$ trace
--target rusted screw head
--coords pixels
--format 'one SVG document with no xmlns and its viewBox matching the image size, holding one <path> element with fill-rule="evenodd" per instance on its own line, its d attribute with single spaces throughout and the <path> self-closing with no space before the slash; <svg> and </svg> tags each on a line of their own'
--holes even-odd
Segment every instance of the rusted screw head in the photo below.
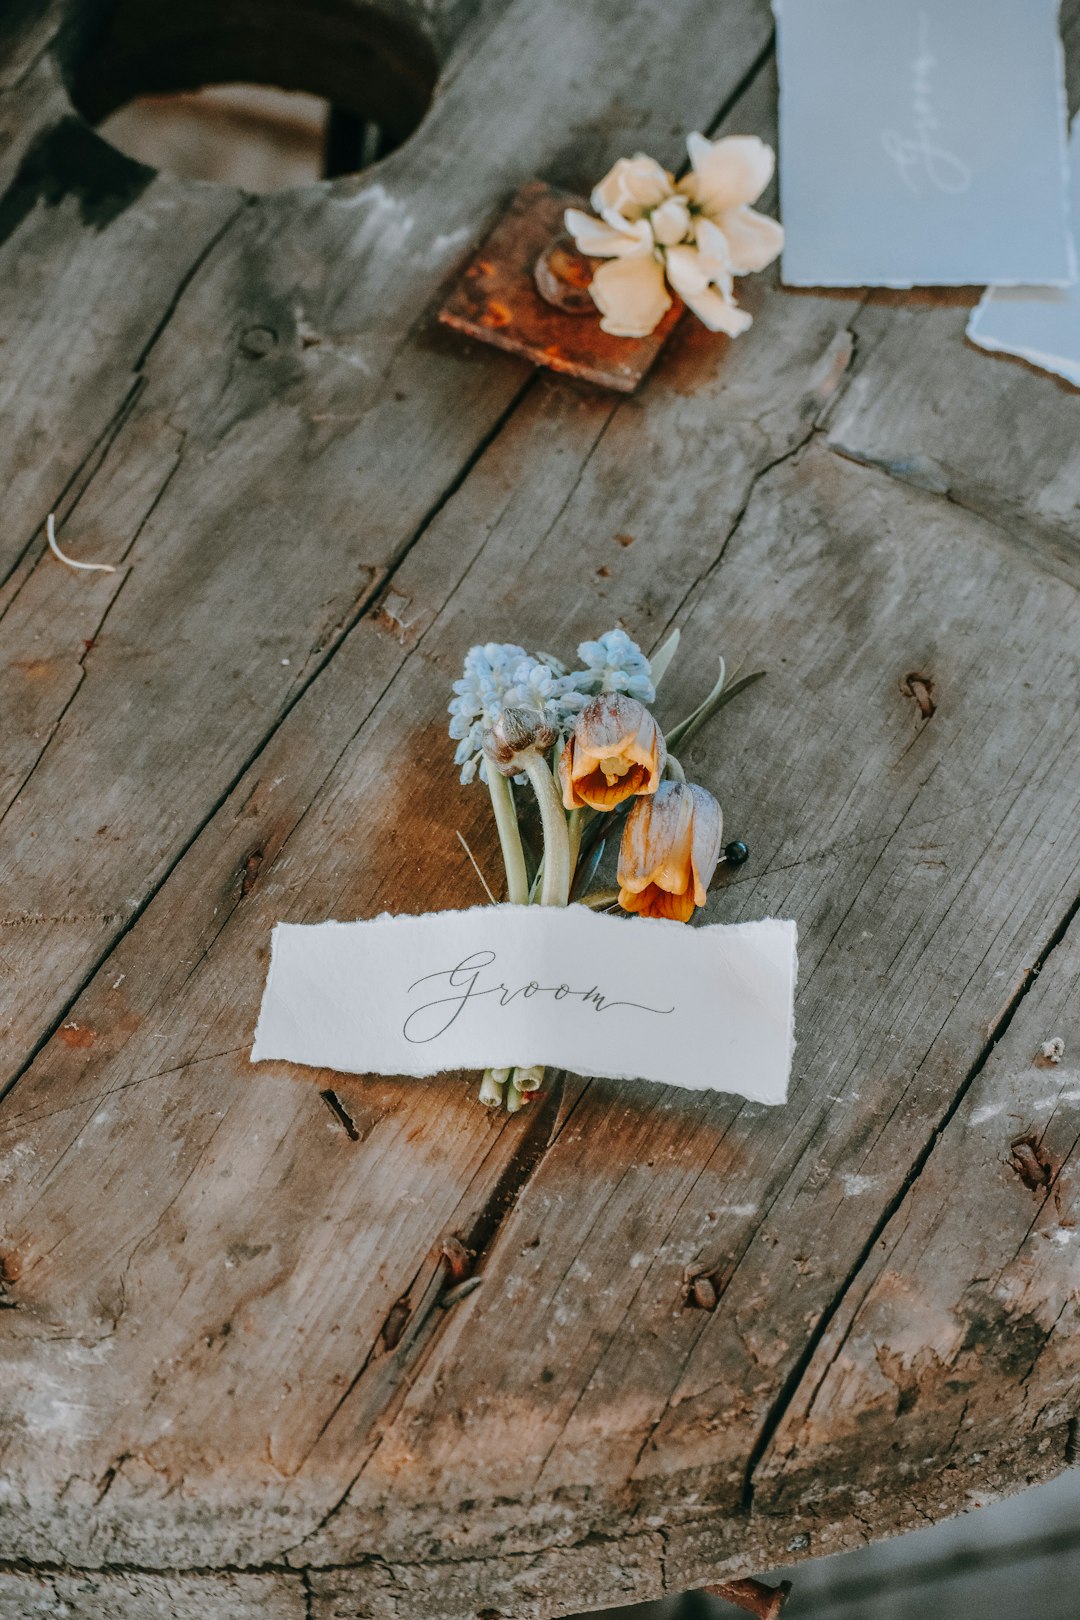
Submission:
<svg viewBox="0 0 1080 1620">
<path fill-rule="evenodd" d="M 770 1587 L 752 1579 L 743 1579 L 705 1587 L 704 1591 L 710 1595 L 717 1596 L 762 1620 L 777 1620 L 791 1591 L 791 1582 L 783 1582 L 777 1587 Z"/>
<path fill-rule="evenodd" d="M 240 337 L 239 346 L 242 353 L 249 359 L 261 359 L 270 353 L 275 347 L 278 341 L 277 334 L 273 329 L 262 326 L 254 326 L 247 329 Z"/>
<path fill-rule="evenodd" d="M 593 262 L 578 251 L 571 238 L 561 234 L 537 258 L 534 268 L 534 278 L 537 289 L 546 302 L 568 314 L 596 314 L 596 307 L 588 290 L 593 276 Z"/>
<path fill-rule="evenodd" d="M 710 1311 L 715 1309 L 718 1302 L 718 1293 L 713 1279 L 706 1275 L 698 1275 L 692 1282 L 690 1292 L 690 1302 L 696 1307 Z"/>
</svg>

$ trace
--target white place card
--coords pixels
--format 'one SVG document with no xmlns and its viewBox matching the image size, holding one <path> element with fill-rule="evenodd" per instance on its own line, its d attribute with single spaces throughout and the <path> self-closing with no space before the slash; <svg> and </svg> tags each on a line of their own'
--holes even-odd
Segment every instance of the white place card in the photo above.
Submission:
<svg viewBox="0 0 1080 1620">
<path fill-rule="evenodd" d="M 984 349 L 1015 355 L 1080 387 L 1080 283 L 1068 288 L 1033 287 L 1013 288 L 989 288 L 968 322 L 967 333 L 971 340 Z M 1073 122 L 1070 144 L 1070 189 L 1073 219 L 1080 222 L 1080 117 Z"/>
<path fill-rule="evenodd" d="M 773 0 L 778 27 L 781 213 L 786 234 L 781 279 L 793 286 L 1067 285 L 1077 277 L 1067 211 L 1064 63 L 1058 27 L 1058 0 Z"/>
<path fill-rule="evenodd" d="M 646 1079 L 696 1090 L 719 1090 L 771 1105 L 785 1101 L 792 1056 L 796 947 L 795 923 L 777 920 L 693 927 L 672 922 L 605 916 L 578 904 L 564 909 L 499 905 L 413 916 L 381 916 L 367 922 L 278 925 L 251 1060 L 279 1059 L 355 1073 L 427 1076 L 450 1070 L 544 1064 L 591 1076 Z"/>
</svg>

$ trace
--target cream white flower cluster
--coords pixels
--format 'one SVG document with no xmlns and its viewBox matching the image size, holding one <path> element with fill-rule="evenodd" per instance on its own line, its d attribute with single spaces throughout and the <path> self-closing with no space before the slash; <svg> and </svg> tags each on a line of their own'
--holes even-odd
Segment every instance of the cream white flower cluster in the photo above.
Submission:
<svg viewBox="0 0 1080 1620">
<path fill-rule="evenodd" d="M 711 141 L 697 133 L 687 136 L 692 171 L 679 181 L 644 153 L 618 161 L 591 194 L 597 218 L 574 208 L 566 210 L 565 223 L 581 254 L 609 261 L 596 270 L 589 289 L 602 317 L 601 329 L 615 336 L 644 337 L 653 331 L 672 304 L 668 285 L 710 329 L 736 336 L 748 328 L 753 318 L 733 300 L 733 277 L 766 268 L 783 246 L 782 226 L 752 208 L 774 174 L 774 151 L 757 137 L 737 136 Z"/>
</svg>

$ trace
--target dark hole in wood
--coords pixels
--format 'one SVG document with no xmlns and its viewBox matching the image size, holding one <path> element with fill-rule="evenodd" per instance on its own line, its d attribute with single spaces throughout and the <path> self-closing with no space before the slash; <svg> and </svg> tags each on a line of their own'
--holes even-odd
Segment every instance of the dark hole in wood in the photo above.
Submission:
<svg viewBox="0 0 1080 1620">
<path fill-rule="evenodd" d="M 147 0 L 120 0 L 104 9 L 95 32 L 73 44 L 68 76 L 72 101 L 80 113 L 131 158 L 193 178 L 216 179 L 262 191 L 358 171 L 394 150 L 418 127 L 431 101 L 439 71 L 434 46 L 419 28 L 356 0 L 198 0 L 176 7 L 154 6 Z"/>
</svg>

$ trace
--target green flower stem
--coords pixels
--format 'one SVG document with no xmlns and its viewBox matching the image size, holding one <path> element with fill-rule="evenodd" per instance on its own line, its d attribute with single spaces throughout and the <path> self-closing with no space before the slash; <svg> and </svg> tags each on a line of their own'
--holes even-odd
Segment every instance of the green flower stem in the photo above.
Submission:
<svg viewBox="0 0 1080 1620">
<path fill-rule="evenodd" d="M 534 750 L 524 750 L 516 761 L 527 774 L 539 804 L 544 842 L 544 865 L 540 905 L 567 906 L 570 883 L 570 850 L 565 813 L 551 772 L 545 760 Z"/>
<path fill-rule="evenodd" d="M 545 1070 L 543 1066 L 532 1066 L 516 1069 L 514 1073 L 514 1087 L 521 1093 L 535 1092 L 540 1089 L 544 1078 Z"/>
<path fill-rule="evenodd" d="M 488 1069 L 484 1071 L 479 1094 L 479 1101 L 490 1108 L 498 1108 L 502 1105 L 504 1088 L 513 1071 L 505 1069 Z"/>
<path fill-rule="evenodd" d="M 755 672 L 740 679 L 725 688 L 724 683 L 724 672 L 721 668 L 721 677 L 703 703 L 681 722 L 666 733 L 666 740 L 669 748 L 686 745 L 715 713 L 751 685 L 765 676 L 765 671 Z"/>
<path fill-rule="evenodd" d="M 595 841 L 591 840 L 587 832 L 584 848 L 578 862 L 571 889 L 571 900 L 581 900 L 588 890 L 596 875 L 606 847 L 605 840 L 601 838 Z"/>
<path fill-rule="evenodd" d="M 618 901 L 620 892 L 618 888 L 595 891 L 583 899 L 582 903 L 586 906 L 593 909 L 601 909 L 613 905 Z"/>
<path fill-rule="evenodd" d="M 669 753 L 665 767 L 665 773 L 670 780 L 682 783 L 686 782 L 685 772 L 677 758 Z"/>
<path fill-rule="evenodd" d="M 581 844 L 582 836 L 586 823 L 589 818 L 589 812 L 587 808 L 580 808 L 570 811 L 568 818 L 569 868 L 572 883 L 576 873 Z"/>
<path fill-rule="evenodd" d="M 489 791 L 499 837 L 506 872 L 508 901 L 512 904 L 527 905 L 529 901 L 529 886 L 511 784 L 489 760 L 486 769 Z"/>
<path fill-rule="evenodd" d="M 512 1078 L 506 1090 L 506 1106 L 507 1112 L 513 1114 L 520 1110 L 523 1105 L 523 1095 L 516 1086 Z"/>
<path fill-rule="evenodd" d="M 658 687 L 663 677 L 674 658 L 678 648 L 681 637 L 680 629 L 674 629 L 659 648 L 650 658 L 651 676 L 654 687 Z"/>
</svg>

